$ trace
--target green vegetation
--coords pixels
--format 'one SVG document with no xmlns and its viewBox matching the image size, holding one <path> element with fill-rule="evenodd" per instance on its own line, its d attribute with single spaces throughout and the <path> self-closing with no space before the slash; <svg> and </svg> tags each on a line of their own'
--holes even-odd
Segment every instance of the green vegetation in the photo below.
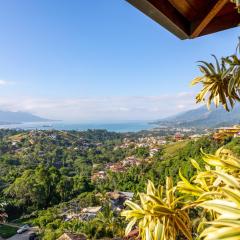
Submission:
<svg viewBox="0 0 240 240">
<path fill-rule="evenodd" d="M 215 64 L 213 63 L 209 63 L 204 61 L 200 61 L 200 65 L 199 66 L 200 70 L 203 74 L 203 76 L 195 78 L 192 82 L 192 86 L 193 85 L 200 83 L 204 86 L 203 87 L 199 94 L 196 97 L 196 103 L 205 102 L 209 108 L 212 101 L 217 108 L 220 104 L 228 111 L 233 108 L 236 102 L 240 102 L 239 88 L 240 78 L 240 61 L 239 57 L 240 49 L 240 45 L 238 44 L 236 53 L 226 57 L 222 57 L 219 61 L 213 54 L 215 60 Z"/>
<path fill-rule="evenodd" d="M 140 192 L 140 205 L 130 201 L 125 202 L 131 210 L 126 210 L 121 213 L 125 218 L 130 221 L 126 229 L 126 235 L 130 232 L 133 226 L 137 224 L 139 228 L 139 233 L 142 240 L 152 239 L 153 240 L 166 240 L 185 239 L 192 240 L 195 235 L 198 239 L 211 240 L 220 239 L 218 240 L 240 239 L 240 234 L 239 230 L 240 224 L 240 213 L 239 209 L 240 203 L 240 191 L 239 187 L 240 175 L 240 159 L 234 156 L 230 150 L 219 148 L 214 155 L 202 152 L 202 156 L 205 166 L 201 167 L 196 160 L 191 159 L 191 163 L 197 172 L 189 180 L 183 176 L 180 168 L 179 175 L 181 179 L 174 187 L 171 176 L 166 178 L 166 189 L 161 185 L 155 188 L 153 183 L 149 181 L 146 194 Z M 194 216 L 190 212 L 195 211 Z"/>
<path fill-rule="evenodd" d="M 16 234 L 17 228 L 15 227 L 4 225 L 0 224 L 0 236 L 4 238 L 8 238 Z"/>
<path fill-rule="evenodd" d="M 83 233 L 90 239 L 100 239 L 106 237 L 123 237 L 127 223 L 121 215 L 117 207 L 124 208 L 121 204 L 114 207 L 107 193 L 116 191 L 133 192 L 136 200 L 138 192 L 144 192 L 149 179 L 153 185 L 164 185 L 167 176 L 175 187 L 180 180 L 179 168 L 186 179 L 190 179 L 198 172 L 191 162 L 193 157 L 202 168 L 205 164 L 201 156 L 201 148 L 206 152 L 213 153 L 223 145 L 232 150 L 237 154 L 240 154 L 238 139 L 227 139 L 220 143 L 215 141 L 209 136 L 203 137 L 196 141 L 186 139 L 182 141 L 169 143 L 159 146 L 155 152 L 151 154 L 151 149 L 157 145 L 138 145 L 134 143 L 125 146 L 123 139 L 135 140 L 139 137 L 135 134 L 118 134 L 100 130 L 83 132 L 71 131 L 20 131 L 0 130 L 0 137 L 0 201 L 6 203 L 2 212 L 8 213 L 8 221 L 27 223 L 41 228 L 41 239 L 52 240 L 57 239 L 63 232 Z M 118 163 L 129 158 L 138 158 L 138 164 L 130 164 L 122 171 L 111 171 L 107 166 Z M 101 210 L 92 217 L 86 219 L 79 216 L 83 208 L 102 206 Z M 99 171 L 105 171 L 106 177 L 92 180 L 93 174 Z M 197 212 L 192 212 L 191 220 L 197 216 Z M 178 235 L 178 232 L 171 231 L 166 234 Z M 182 203 L 176 204 L 176 210 L 180 208 Z M 180 193 L 176 192 L 174 197 L 178 198 Z M 77 216 L 71 218 L 72 214 Z"/>
<path fill-rule="evenodd" d="M 240 213 L 239 209 L 240 203 L 240 187 L 239 189 L 240 175 L 239 139 L 232 139 L 227 138 L 222 142 L 225 146 L 220 148 L 213 154 L 210 152 L 217 146 L 207 141 L 199 148 L 187 149 L 193 143 L 189 143 L 175 155 L 176 168 L 178 169 L 180 179 L 173 184 L 173 179 L 177 174 L 171 175 L 169 171 L 166 177 L 166 188 L 160 185 L 156 188 L 150 180 L 147 187 L 147 194 L 143 193 L 139 194 L 140 199 L 135 203 L 131 201 L 126 202 L 129 208 L 121 213 L 129 222 L 126 228 L 127 235 L 137 223 L 139 234 L 142 240 L 165 240 L 186 239 L 190 240 L 194 239 L 215 240 L 235 240 L 240 239 Z M 214 56 L 216 64 L 209 63 L 201 61 L 200 70 L 204 75 L 193 80 L 192 84 L 200 83 L 204 86 L 196 98 L 197 102 L 205 102 L 209 108 L 212 100 L 217 108 L 220 104 L 229 112 L 229 104 L 232 109 L 235 103 L 240 101 L 239 91 L 240 75 L 240 60 L 237 53 L 236 54 L 223 58 L 220 61 Z M 189 156 L 193 171 L 188 163 L 182 167 L 181 162 L 177 162 L 178 158 L 184 160 L 183 156 Z M 236 51 L 240 51 L 240 46 L 239 44 Z"/>
<path fill-rule="evenodd" d="M 170 144 L 167 144 L 164 148 L 164 157 L 167 158 L 176 156 L 178 154 L 178 150 L 180 150 L 187 145 L 188 141 L 182 141 L 180 142 L 174 142 Z"/>
</svg>

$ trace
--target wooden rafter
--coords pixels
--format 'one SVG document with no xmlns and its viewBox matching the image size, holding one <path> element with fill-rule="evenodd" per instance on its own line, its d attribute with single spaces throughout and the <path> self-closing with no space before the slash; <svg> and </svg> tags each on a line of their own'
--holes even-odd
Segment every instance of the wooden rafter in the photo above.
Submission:
<svg viewBox="0 0 240 240">
<path fill-rule="evenodd" d="M 191 39 L 192 38 L 198 37 L 201 33 L 207 26 L 211 21 L 219 12 L 225 5 L 225 4 L 229 2 L 229 0 L 218 0 L 217 2 L 204 18 L 202 20 L 193 31 L 191 35 Z"/>
<path fill-rule="evenodd" d="M 168 0 L 172 5 L 173 6 L 184 16 L 189 20 L 191 21 L 197 14 L 197 11 L 194 10 L 187 0 L 180 0 L 182 1 L 176 0 Z"/>
<path fill-rule="evenodd" d="M 232 27 L 233 26 L 237 26 L 240 22 L 240 16 L 237 11 L 233 11 L 235 12 L 230 13 L 226 15 L 226 14 L 222 16 L 216 16 L 201 33 L 201 36 L 207 34 L 213 33 L 218 31 L 228 29 Z"/>
</svg>

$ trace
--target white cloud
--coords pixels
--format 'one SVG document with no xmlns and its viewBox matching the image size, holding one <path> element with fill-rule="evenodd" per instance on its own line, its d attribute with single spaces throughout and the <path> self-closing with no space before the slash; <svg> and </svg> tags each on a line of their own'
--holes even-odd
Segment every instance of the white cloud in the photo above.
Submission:
<svg viewBox="0 0 240 240">
<path fill-rule="evenodd" d="M 0 109 L 16 111 L 27 111 L 47 118 L 63 120 L 78 121 L 111 121 L 134 120 L 150 120 L 159 119 L 171 115 L 179 113 L 179 112 L 198 107 L 194 101 L 194 93 L 180 93 L 178 94 L 167 94 L 160 96 L 136 96 L 114 97 L 97 97 L 75 98 L 74 99 L 66 98 L 55 99 L 51 98 L 29 98 L 25 97 L 13 99 L 13 98 L 0 97 Z"/>
<path fill-rule="evenodd" d="M 10 85 L 14 85 L 16 82 L 2 79 L 0 79 L 0 87 L 3 86 Z"/>
<path fill-rule="evenodd" d="M 178 109 L 182 109 L 186 108 L 186 106 L 182 104 L 178 105 L 177 106 Z"/>
<path fill-rule="evenodd" d="M 180 92 L 176 95 L 180 97 L 194 96 L 196 94 L 192 92 Z"/>
<path fill-rule="evenodd" d="M 3 86 L 9 84 L 9 82 L 5 80 L 1 80 L 0 78 L 0 86 Z"/>
</svg>

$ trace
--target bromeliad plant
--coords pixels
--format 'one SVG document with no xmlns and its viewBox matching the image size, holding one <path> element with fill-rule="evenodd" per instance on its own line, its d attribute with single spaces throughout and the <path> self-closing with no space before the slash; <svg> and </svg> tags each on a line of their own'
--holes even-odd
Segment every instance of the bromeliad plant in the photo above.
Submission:
<svg viewBox="0 0 240 240">
<path fill-rule="evenodd" d="M 204 238 L 206 240 L 214 240 L 218 239 L 225 240 L 236 240 L 240 239 L 240 193 L 239 188 L 234 187 L 226 186 L 221 189 L 223 195 L 223 199 L 217 199 L 205 201 L 198 206 L 211 211 L 215 211 L 218 215 L 218 217 L 212 221 L 206 222 L 209 226 L 201 233 L 200 238 Z"/>
<path fill-rule="evenodd" d="M 220 148 L 214 155 L 203 153 L 203 159 L 206 164 L 203 170 L 193 158 L 191 161 L 197 172 L 195 176 L 189 181 L 180 173 L 181 181 L 177 183 L 177 187 L 173 187 L 171 178 L 167 178 L 166 189 L 164 192 L 161 185 L 157 190 L 154 186 L 153 183 L 149 181 L 146 194 L 139 194 L 141 205 L 128 201 L 126 203 L 132 210 L 125 210 L 122 214 L 126 219 L 130 221 L 126 229 L 126 235 L 130 232 L 134 225 L 138 225 L 139 230 L 139 234 L 143 240 L 174 240 L 182 236 L 182 239 L 192 239 L 192 230 L 191 221 L 188 213 L 190 208 L 201 209 L 202 215 L 198 225 L 198 231 L 201 232 L 197 239 L 212 240 L 235 240 L 240 239 L 240 159 L 237 158 L 228 150 Z M 183 196 L 176 198 L 177 191 Z"/>
<path fill-rule="evenodd" d="M 203 87 L 196 97 L 196 101 L 197 103 L 201 102 L 205 102 L 208 108 L 213 101 L 217 108 L 221 103 L 228 112 L 230 109 L 230 107 L 233 108 L 235 103 L 240 101 L 240 61 L 239 54 L 240 52 L 239 43 L 237 47 L 236 53 L 230 56 L 223 58 L 219 60 L 213 55 L 215 59 L 215 63 L 210 63 L 203 61 L 199 61 L 200 65 L 199 66 L 200 71 L 203 73 L 203 76 L 197 77 L 192 81 L 192 85 L 197 85 L 195 84 L 201 83 Z"/>
<path fill-rule="evenodd" d="M 135 224 L 137 224 L 139 228 L 139 235 L 142 240 L 175 240 L 177 236 L 181 235 L 185 237 L 185 239 L 192 240 L 191 231 L 191 221 L 189 217 L 187 208 L 184 208 L 184 204 L 180 200 L 182 199 L 176 197 L 175 192 L 177 188 L 173 186 L 172 178 L 168 177 L 166 180 L 166 187 L 164 190 L 163 186 L 160 186 L 156 189 L 151 181 L 148 182 L 146 194 L 142 193 L 139 194 L 140 198 L 140 205 L 137 204 L 130 201 L 126 201 L 126 205 L 132 210 L 126 210 L 122 212 L 122 216 L 125 216 L 127 220 L 131 220 L 130 221 L 126 229 L 126 234 L 127 236 Z"/>
<path fill-rule="evenodd" d="M 228 149 L 219 148 L 214 155 L 210 154 L 207 154 L 202 151 L 202 159 L 206 164 L 205 169 L 201 169 L 197 162 L 193 159 L 191 159 L 192 165 L 197 169 L 197 174 L 192 177 L 189 182 L 180 172 L 179 174 L 182 181 L 179 181 L 177 185 L 179 191 L 192 199 L 194 198 L 196 203 L 215 198 L 222 195 L 221 191 L 223 186 L 228 185 L 232 187 L 238 186 L 239 182 L 238 180 L 240 176 L 240 159 L 236 158 Z"/>
<path fill-rule="evenodd" d="M 236 158 L 229 150 L 221 148 L 214 155 L 202 153 L 203 155 L 203 159 L 206 163 L 205 170 L 200 168 L 196 161 L 192 160 L 193 165 L 197 168 L 197 174 L 189 181 L 180 174 L 182 180 L 178 184 L 178 189 L 181 193 L 186 194 L 187 198 L 192 198 L 192 206 L 196 208 L 199 207 L 203 208 L 202 214 L 202 218 L 199 224 L 199 230 L 205 227 L 198 239 L 213 240 L 219 239 L 224 240 L 234 240 L 240 239 L 240 233 L 239 229 L 240 225 L 240 159 Z M 206 228 L 209 224 L 211 226 Z"/>
</svg>

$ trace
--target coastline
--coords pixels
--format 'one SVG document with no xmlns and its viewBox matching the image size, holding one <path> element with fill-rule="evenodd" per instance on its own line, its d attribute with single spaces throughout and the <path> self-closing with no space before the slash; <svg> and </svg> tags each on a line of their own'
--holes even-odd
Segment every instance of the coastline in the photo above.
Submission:
<svg viewBox="0 0 240 240">
<path fill-rule="evenodd" d="M 0 125 L 0 129 L 10 129 L 37 130 L 66 130 L 70 131 L 72 130 L 79 131 L 83 131 L 91 129 L 92 130 L 100 129 L 115 132 L 136 132 L 144 130 L 149 130 L 154 128 L 153 124 L 151 124 L 148 122 L 133 122 L 111 123 L 74 123 L 59 121 L 51 121 L 47 122 L 30 122 L 26 123 L 6 124 Z"/>
</svg>

